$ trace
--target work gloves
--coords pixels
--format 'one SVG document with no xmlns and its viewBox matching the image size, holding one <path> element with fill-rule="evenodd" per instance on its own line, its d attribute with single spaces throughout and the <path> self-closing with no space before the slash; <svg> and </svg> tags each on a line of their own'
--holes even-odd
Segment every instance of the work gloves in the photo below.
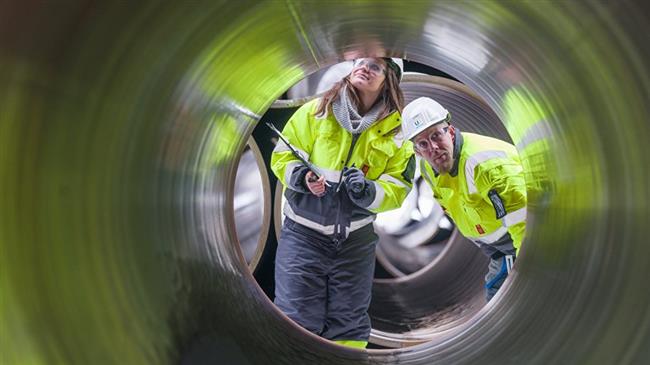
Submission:
<svg viewBox="0 0 650 365">
<path fill-rule="evenodd" d="M 357 205 L 363 208 L 367 208 L 374 200 L 376 193 L 375 184 L 366 179 L 364 173 L 356 167 L 349 168 L 345 167 L 343 174 L 343 184 L 345 184 L 346 190 L 351 200 Z"/>
<path fill-rule="evenodd" d="M 366 208 L 371 205 L 375 198 L 376 190 L 374 183 L 366 179 L 363 172 L 357 168 L 348 168 L 346 167 L 343 172 L 341 183 L 345 189 L 349 198 L 359 207 Z M 289 185 L 292 190 L 306 193 L 310 193 L 318 197 L 324 196 L 327 190 L 326 181 L 324 175 L 317 179 L 316 175 L 304 166 L 294 168 Z"/>
<path fill-rule="evenodd" d="M 348 192 L 359 195 L 365 189 L 366 185 L 366 181 L 364 173 L 360 170 L 356 168 L 349 168 L 345 167 L 343 174 L 343 180 Z"/>
</svg>

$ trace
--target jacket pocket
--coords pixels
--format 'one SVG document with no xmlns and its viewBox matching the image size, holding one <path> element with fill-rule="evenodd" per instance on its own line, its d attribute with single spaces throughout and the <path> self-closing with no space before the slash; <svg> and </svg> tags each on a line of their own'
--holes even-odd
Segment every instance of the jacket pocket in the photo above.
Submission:
<svg viewBox="0 0 650 365">
<path fill-rule="evenodd" d="M 327 121 L 323 121 L 317 128 L 316 135 L 312 149 L 311 161 L 322 167 L 332 168 L 334 161 L 338 155 L 341 142 L 339 141 L 340 137 L 340 131 L 338 128 Z"/>
<path fill-rule="evenodd" d="M 391 141 L 376 140 L 371 143 L 370 150 L 367 157 L 368 165 L 368 171 L 366 175 L 367 179 L 375 180 L 385 171 L 388 160 L 393 156 L 396 151 L 391 145 Z"/>
</svg>

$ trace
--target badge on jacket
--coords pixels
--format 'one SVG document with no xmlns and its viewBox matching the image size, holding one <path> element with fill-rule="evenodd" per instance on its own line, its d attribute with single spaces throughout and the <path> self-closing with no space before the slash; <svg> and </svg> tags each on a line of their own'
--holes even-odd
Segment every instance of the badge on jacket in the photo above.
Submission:
<svg viewBox="0 0 650 365">
<path fill-rule="evenodd" d="M 506 214 L 506 212 L 505 207 L 502 200 L 495 189 L 493 189 L 488 192 L 488 196 L 490 200 L 491 201 L 496 213 L 496 218 L 499 219 L 503 218 Z"/>
<path fill-rule="evenodd" d="M 475 227 L 478 233 L 481 234 L 485 234 L 485 230 L 483 228 L 480 224 L 476 224 L 478 225 L 475 225 Z"/>
</svg>

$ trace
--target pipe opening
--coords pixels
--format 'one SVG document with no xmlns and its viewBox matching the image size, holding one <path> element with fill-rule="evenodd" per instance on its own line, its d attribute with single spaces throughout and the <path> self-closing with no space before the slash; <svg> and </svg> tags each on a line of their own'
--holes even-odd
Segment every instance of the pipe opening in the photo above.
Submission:
<svg viewBox="0 0 650 365">
<path fill-rule="evenodd" d="M 64 2 L 2 2 L 0 6 L 0 80 L 0 176 L 2 180 L 0 232 L 0 308 L 3 360 L 17 364 L 82 363 L 191 363 L 356 365 L 361 364 L 650 364 L 650 298 L 647 283 L 650 272 L 648 165 L 650 60 L 648 2 L 636 0 L 602 2 L 394 1 L 381 2 L 209 1 L 111 3 L 73 0 Z M 428 268 L 402 268 L 376 279 L 373 313 L 377 346 L 396 347 L 425 341 L 422 345 L 366 352 L 346 350 L 298 329 L 270 304 L 273 271 L 269 266 L 275 248 L 265 242 L 258 264 L 249 266 L 238 248 L 234 201 L 237 162 L 251 132 L 264 157 L 272 144 L 256 124 L 278 110 L 266 108 L 285 90 L 307 74 L 350 53 L 378 50 L 447 71 L 478 94 L 499 115 L 523 158 L 530 198 L 527 237 L 511 282 L 500 290 L 505 294 L 464 322 L 461 314 L 482 306 L 471 302 L 473 291 L 446 292 L 460 261 L 468 268 L 479 267 L 469 245 L 455 235 Z M 465 271 L 467 283 L 480 285 L 480 273 Z M 446 101 L 467 105 L 467 94 L 458 93 Z M 490 126 L 481 117 L 465 130 Z M 272 202 L 275 183 L 269 179 L 268 201 Z M 401 300 L 423 292 L 422 302 Z M 275 224 L 269 223 L 266 237 L 275 237 Z M 453 86 L 436 82 L 432 92 Z"/>
<path fill-rule="evenodd" d="M 425 342 L 466 322 L 485 305 L 483 283 L 487 261 L 474 245 L 460 235 L 433 197 L 432 191 L 420 175 L 418 167 L 413 189 L 399 209 L 379 214 L 375 223 L 375 230 L 380 238 L 376 254 L 376 269 L 370 313 L 373 328 L 369 348 L 399 348 Z M 282 208 L 284 204 L 282 187 L 269 168 L 270 154 L 278 141 L 264 123 L 271 122 L 281 129 L 296 109 L 306 102 L 316 97 L 349 72 L 349 63 L 342 63 L 317 71 L 290 88 L 264 114 L 252 134 L 254 146 L 259 146 L 259 155 L 264 163 L 257 163 L 255 174 L 251 163 L 243 163 L 251 157 L 242 158 L 238 170 L 238 177 L 245 174 L 265 176 L 273 190 L 272 198 L 262 197 L 258 188 L 257 198 L 240 199 L 255 204 L 263 200 L 271 206 L 271 229 L 263 229 L 268 233 L 265 241 L 258 246 L 259 259 L 257 264 L 250 267 L 258 283 L 272 302 L 274 295 L 274 260 L 278 236 L 283 220 Z M 420 96 L 428 96 L 438 100 L 449 109 L 454 117 L 454 125 L 464 131 L 480 133 L 511 141 L 498 117 L 475 92 L 446 73 L 416 62 L 408 62 L 405 75 L 401 85 L 407 103 Z M 242 218 L 241 226 L 251 228 L 255 219 L 246 220 Z M 430 73 L 411 72 L 409 68 Z"/>
</svg>

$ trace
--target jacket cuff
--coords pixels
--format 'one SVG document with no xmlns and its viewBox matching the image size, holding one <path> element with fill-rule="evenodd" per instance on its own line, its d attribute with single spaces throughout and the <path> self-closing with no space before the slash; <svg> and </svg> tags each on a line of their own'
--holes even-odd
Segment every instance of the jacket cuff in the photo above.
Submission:
<svg viewBox="0 0 650 365">
<path fill-rule="evenodd" d="M 288 183 L 288 187 L 293 190 L 298 192 L 305 193 L 310 193 L 305 184 L 305 176 L 309 170 L 305 165 L 301 165 L 294 168 L 291 174 L 290 179 Z"/>
<path fill-rule="evenodd" d="M 375 199 L 376 193 L 376 189 L 375 184 L 370 181 L 366 180 L 365 183 L 365 188 L 359 193 L 354 193 L 348 190 L 349 196 L 353 203 L 362 208 L 367 209 L 372 203 Z"/>
</svg>

